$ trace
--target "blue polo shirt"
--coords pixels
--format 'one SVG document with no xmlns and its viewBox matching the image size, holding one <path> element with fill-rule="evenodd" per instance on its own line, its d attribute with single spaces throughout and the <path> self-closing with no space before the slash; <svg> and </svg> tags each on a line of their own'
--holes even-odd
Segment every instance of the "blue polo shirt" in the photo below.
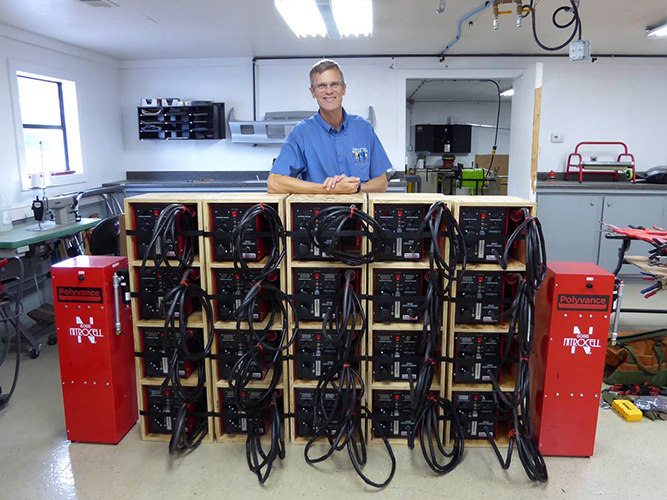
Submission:
<svg viewBox="0 0 667 500">
<path fill-rule="evenodd" d="M 318 112 L 311 117 L 302 121 L 293 129 L 283 146 L 271 170 L 272 173 L 301 178 L 306 181 L 321 183 L 328 177 L 342 174 L 360 178 L 361 182 L 366 182 L 382 174 L 393 167 L 371 124 L 360 116 L 347 114 L 343 109 L 343 122 L 338 132 L 325 121 Z"/>
</svg>

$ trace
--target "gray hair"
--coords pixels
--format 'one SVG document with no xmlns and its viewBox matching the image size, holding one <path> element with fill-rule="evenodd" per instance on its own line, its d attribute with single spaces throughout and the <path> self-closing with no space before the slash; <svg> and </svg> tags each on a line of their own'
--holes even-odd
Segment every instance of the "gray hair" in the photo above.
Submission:
<svg viewBox="0 0 667 500">
<path fill-rule="evenodd" d="M 345 84 L 344 76 L 343 72 L 340 66 L 336 61 L 328 59 L 322 59 L 315 64 L 311 69 L 309 74 L 310 80 L 310 86 L 313 87 L 314 79 L 315 74 L 321 74 L 326 71 L 332 69 L 336 69 L 339 73 L 341 77 L 341 83 Z"/>
</svg>

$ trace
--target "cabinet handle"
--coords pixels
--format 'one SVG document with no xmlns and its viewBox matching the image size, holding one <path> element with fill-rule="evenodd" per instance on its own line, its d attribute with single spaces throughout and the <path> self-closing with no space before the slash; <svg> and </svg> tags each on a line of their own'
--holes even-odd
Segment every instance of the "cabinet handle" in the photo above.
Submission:
<svg viewBox="0 0 667 500">
<path fill-rule="evenodd" d="M 608 202 L 607 205 L 609 207 L 611 207 L 612 203 L 611 205 L 611 202 Z"/>
<path fill-rule="evenodd" d="M 590 202 L 590 206 L 595 206 L 595 202 Z"/>
</svg>

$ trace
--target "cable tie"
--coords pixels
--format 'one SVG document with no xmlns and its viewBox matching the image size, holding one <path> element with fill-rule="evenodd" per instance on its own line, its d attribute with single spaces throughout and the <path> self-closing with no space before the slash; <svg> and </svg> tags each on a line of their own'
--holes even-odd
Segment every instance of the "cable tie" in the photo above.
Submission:
<svg viewBox="0 0 667 500">
<path fill-rule="evenodd" d="M 436 402 L 436 399 L 434 395 L 433 394 L 429 394 L 428 399 L 430 401 Z"/>
<path fill-rule="evenodd" d="M 522 357 L 521 356 L 520 361 L 524 361 L 528 362 L 529 360 L 530 359 L 526 357 Z"/>
<path fill-rule="evenodd" d="M 276 403 L 273 401 L 271 401 L 268 406 L 270 408 L 272 406 L 276 406 Z"/>
<path fill-rule="evenodd" d="M 260 352 L 263 352 L 263 346 L 259 343 L 258 343 L 253 347 L 259 348 Z"/>
<path fill-rule="evenodd" d="M 183 285 L 187 288 L 189 286 L 188 282 L 184 281 L 182 281 L 178 284 Z"/>
<path fill-rule="evenodd" d="M 349 365 L 351 364 L 343 364 L 342 367 L 345 368 L 347 367 L 348 368 L 352 367 Z"/>
<path fill-rule="evenodd" d="M 252 285 L 255 286 L 255 285 L 258 286 L 258 287 L 261 292 L 262 286 L 260 282 L 253 282 Z"/>
<path fill-rule="evenodd" d="M 349 218 L 353 218 L 354 214 L 354 211 L 356 207 L 353 204 L 350 208 L 350 213 Z"/>
<path fill-rule="evenodd" d="M 259 205 L 263 213 L 265 211 L 264 204 L 265 203 L 259 203 Z"/>
<path fill-rule="evenodd" d="M 508 437 L 511 438 L 515 437 L 516 433 L 516 431 L 515 429 L 511 429 L 508 434 Z"/>
<path fill-rule="evenodd" d="M 424 360 L 430 362 L 433 366 L 435 363 L 435 361 L 429 357 L 425 357 Z"/>
</svg>

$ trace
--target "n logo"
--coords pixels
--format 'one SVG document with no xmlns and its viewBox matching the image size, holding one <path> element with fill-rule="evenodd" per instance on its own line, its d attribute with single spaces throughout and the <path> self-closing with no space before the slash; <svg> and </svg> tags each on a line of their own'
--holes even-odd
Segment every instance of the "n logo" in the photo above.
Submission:
<svg viewBox="0 0 667 500">
<path fill-rule="evenodd" d="M 592 348 L 601 348 L 600 339 L 593 338 L 593 326 L 589 327 L 588 333 L 582 333 L 578 327 L 574 326 L 572 336 L 564 338 L 564 346 L 571 347 L 571 354 L 575 354 L 577 347 L 581 347 L 585 353 L 585 354 L 590 355 L 592 351 Z"/>
<path fill-rule="evenodd" d="M 82 337 L 87 337 L 91 344 L 96 344 L 96 337 L 102 337 L 102 333 L 101 329 L 93 327 L 94 323 L 93 317 L 88 317 L 88 323 L 85 323 L 81 318 L 77 316 L 75 321 L 78 326 L 70 328 L 70 336 L 76 336 L 78 343 L 82 343 Z"/>
</svg>

